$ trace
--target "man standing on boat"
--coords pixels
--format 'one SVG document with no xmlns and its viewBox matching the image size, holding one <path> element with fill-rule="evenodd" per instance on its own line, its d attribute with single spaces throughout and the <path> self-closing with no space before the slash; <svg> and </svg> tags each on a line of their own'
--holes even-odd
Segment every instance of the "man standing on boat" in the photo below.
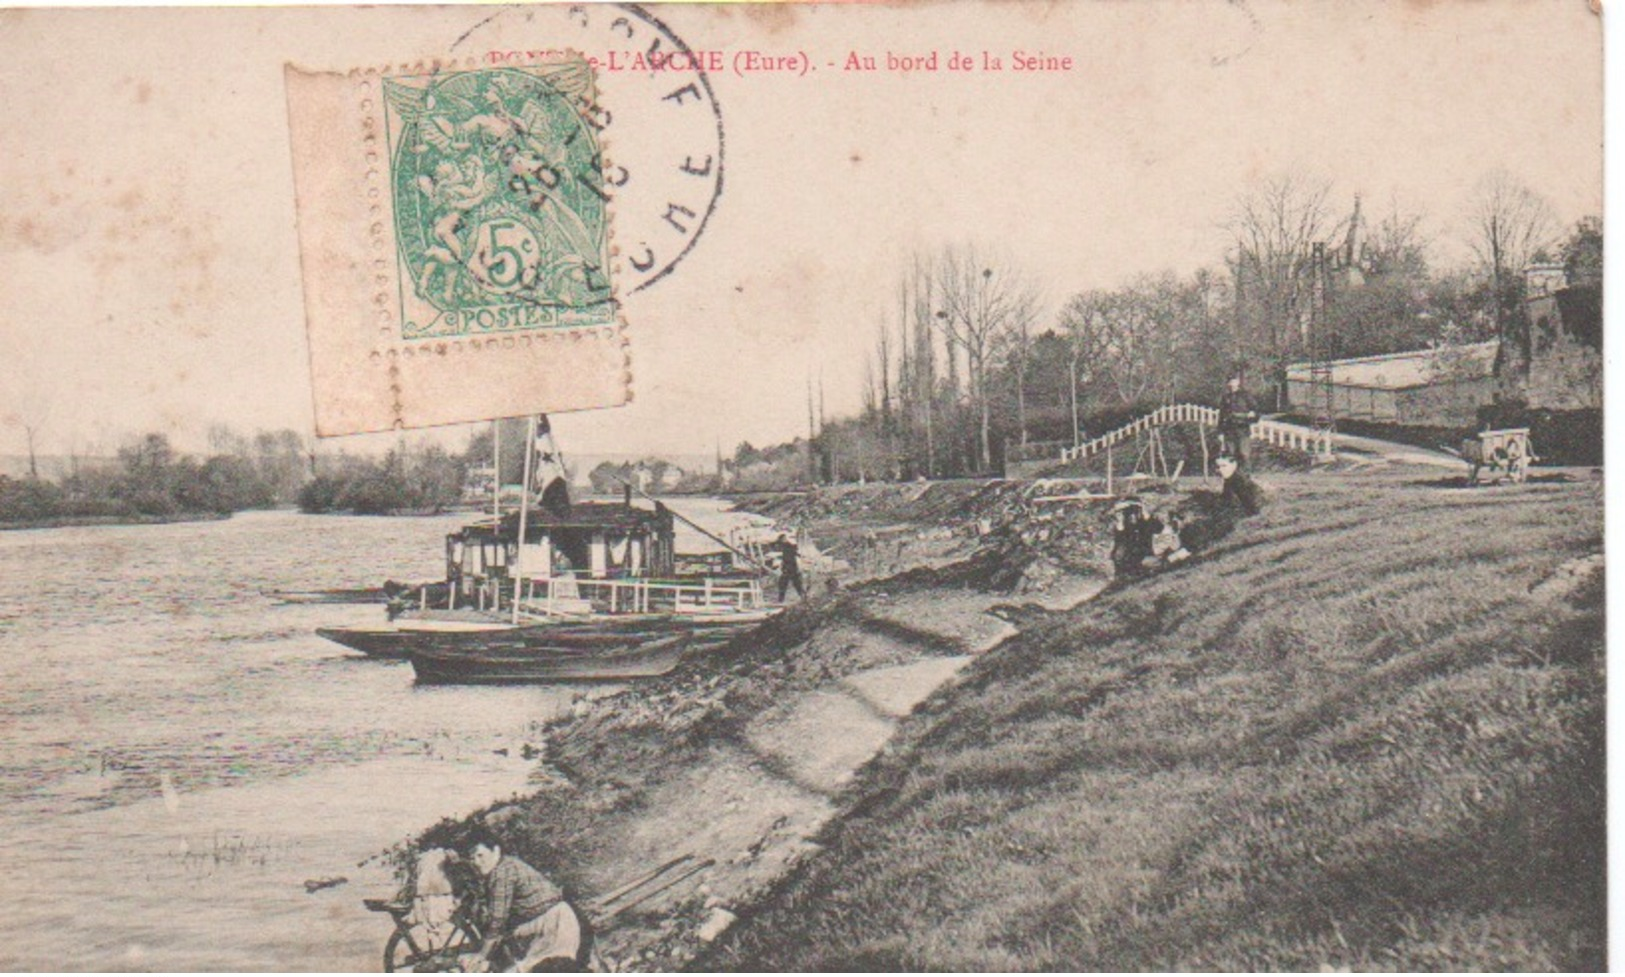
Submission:
<svg viewBox="0 0 1625 977">
<path fill-rule="evenodd" d="M 477 827 L 464 845 L 465 854 L 486 881 L 485 917 L 482 929 L 483 939 L 470 969 L 486 971 L 502 968 L 517 972 L 584 970 L 590 953 L 590 928 L 565 899 L 561 890 L 533 867 L 514 856 L 505 854 L 499 840 L 487 828 Z"/>
<path fill-rule="evenodd" d="M 806 596 L 805 586 L 799 565 L 797 544 L 784 533 L 780 533 L 775 542 L 769 545 L 768 549 L 778 551 L 780 555 L 780 569 L 778 599 L 781 605 L 785 600 L 789 587 L 793 585 L 799 597 L 804 600 Z"/>
</svg>

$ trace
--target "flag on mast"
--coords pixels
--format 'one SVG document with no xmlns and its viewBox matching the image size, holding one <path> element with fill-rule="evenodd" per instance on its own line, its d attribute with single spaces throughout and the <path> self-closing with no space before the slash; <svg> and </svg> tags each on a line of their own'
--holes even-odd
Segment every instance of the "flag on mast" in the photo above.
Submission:
<svg viewBox="0 0 1625 977">
<path fill-rule="evenodd" d="M 536 417 L 536 433 L 533 448 L 536 454 L 532 470 L 532 498 L 539 498 L 542 509 L 567 510 L 570 505 L 568 485 L 569 478 L 562 456 L 553 437 L 547 415 L 541 414 Z"/>
</svg>

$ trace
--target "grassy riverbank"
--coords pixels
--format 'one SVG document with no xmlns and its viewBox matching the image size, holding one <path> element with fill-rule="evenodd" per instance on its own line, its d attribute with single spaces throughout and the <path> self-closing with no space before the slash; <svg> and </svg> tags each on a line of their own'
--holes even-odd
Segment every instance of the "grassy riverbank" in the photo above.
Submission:
<svg viewBox="0 0 1625 977">
<path fill-rule="evenodd" d="M 1274 474 L 1266 513 L 1211 534 L 1192 563 L 1078 603 L 1106 583 L 1105 504 L 1054 500 L 1068 486 L 973 482 L 849 489 L 754 500 L 750 505 L 800 527 L 838 561 L 811 601 L 675 674 L 593 702 L 545 732 L 537 793 L 484 814 L 513 846 L 588 900 L 681 853 L 715 864 L 610 921 L 601 946 L 621 969 L 757 969 L 1570 968 L 1602 965 L 1603 896 L 1601 489 L 1595 481 L 1472 490 L 1386 468 L 1364 473 Z M 467 825 L 447 822 L 420 844 L 453 844 Z"/>
<path fill-rule="evenodd" d="M 1198 563 L 1105 595 L 1075 612 L 1053 616 L 976 661 L 953 688 L 904 725 L 885 755 L 849 790 L 849 810 L 816 840 L 827 847 L 743 918 L 700 965 L 757 969 L 1588 969 L 1604 966 L 1603 581 L 1600 482 L 1462 491 L 1384 473 L 1361 477 L 1278 476 L 1272 507 L 1215 545 Z"/>
</svg>

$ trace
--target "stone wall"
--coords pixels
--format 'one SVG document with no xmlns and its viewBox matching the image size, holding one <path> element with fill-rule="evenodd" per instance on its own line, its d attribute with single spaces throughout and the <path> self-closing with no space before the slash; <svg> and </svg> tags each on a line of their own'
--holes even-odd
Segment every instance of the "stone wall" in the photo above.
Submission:
<svg viewBox="0 0 1625 977">
<path fill-rule="evenodd" d="M 1602 406 L 1601 314 L 1600 289 L 1593 286 L 1574 286 L 1529 299 L 1528 307 L 1531 335 L 1528 361 L 1521 377 L 1521 398 L 1533 409 L 1567 410 L 1596 409 Z"/>
<path fill-rule="evenodd" d="M 1602 287 L 1594 282 L 1567 286 L 1562 275 L 1544 275 L 1542 265 L 1528 270 L 1525 308 L 1528 333 L 1510 331 L 1502 337 L 1497 366 L 1500 399 L 1504 402 L 1526 405 L 1529 409 L 1558 411 L 1599 410 L 1602 404 Z"/>
</svg>

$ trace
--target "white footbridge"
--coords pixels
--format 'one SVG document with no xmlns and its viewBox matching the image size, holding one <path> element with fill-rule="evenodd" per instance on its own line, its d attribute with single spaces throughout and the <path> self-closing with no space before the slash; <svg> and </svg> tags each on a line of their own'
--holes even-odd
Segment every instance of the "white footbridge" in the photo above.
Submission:
<svg viewBox="0 0 1625 977">
<path fill-rule="evenodd" d="M 1062 448 L 1059 459 L 1063 463 L 1088 460 L 1138 436 L 1154 433 L 1164 427 L 1177 424 L 1195 424 L 1202 428 L 1217 428 L 1219 410 L 1209 406 L 1193 404 L 1175 404 L 1161 407 L 1117 429 L 1077 445 Z M 1318 458 L 1329 459 L 1334 455 L 1333 437 L 1330 433 L 1280 421 L 1266 419 L 1255 422 L 1251 427 L 1252 439 L 1284 449 L 1300 451 Z"/>
</svg>

